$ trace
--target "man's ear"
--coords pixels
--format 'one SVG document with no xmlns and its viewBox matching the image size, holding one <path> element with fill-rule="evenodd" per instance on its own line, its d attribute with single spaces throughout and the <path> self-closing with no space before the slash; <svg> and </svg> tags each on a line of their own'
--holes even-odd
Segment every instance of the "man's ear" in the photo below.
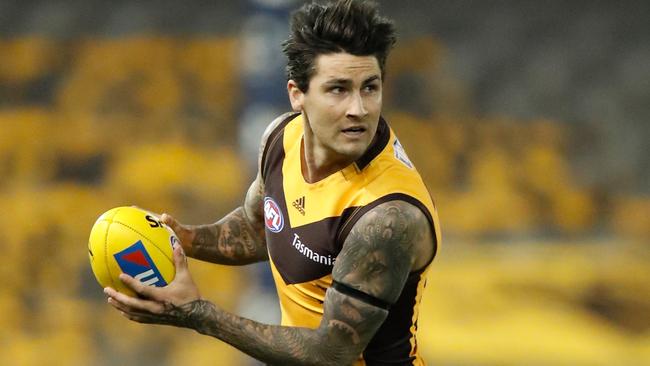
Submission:
<svg viewBox="0 0 650 366">
<path fill-rule="evenodd" d="M 303 109 L 304 94 L 299 88 L 296 82 L 292 80 L 287 81 L 287 89 L 291 105 L 293 110 L 300 113 Z"/>
</svg>

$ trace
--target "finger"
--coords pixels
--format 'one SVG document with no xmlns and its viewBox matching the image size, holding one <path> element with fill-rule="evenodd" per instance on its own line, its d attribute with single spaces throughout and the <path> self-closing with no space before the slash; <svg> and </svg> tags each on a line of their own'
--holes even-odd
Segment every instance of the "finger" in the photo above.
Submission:
<svg viewBox="0 0 650 366">
<path fill-rule="evenodd" d="M 122 281 L 126 286 L 132 290 L 141 297 L 145 299 L 152 299 L 156 300 L 158 295 L 159 289 L 153 286 L 148 286 L 143 284 L 139 281 L 132 277 L 122 272 L 119 276 L 120 281 Z"/>
<path fill-rule="evenodd" d="M 129 308 L 123 304 L 119 302 L 113 298 L 109 297 L 106 301 L 117 310 L 124 316 L 132 320 L 140 321 L 134 318 L 144 318 L 146 317 L 153 318 L 150 312 L 143 311 L 139 311 Z"/>
<path fill-rule="evenodd" d="M 182 235 L 181 229 L 182 230 L 183 229 L 181 225 L 170 215 L 166 213 L 164 213 L 160 216 L 159 220 L 165 225 L 172 230 L 174 234 L 178 235 Z"/>
<path fill-rule="evenodd" d="M 166 213 L 164 213 L 160 216 L 160 220 L 165 224 L 172 228 L 172 230 L 176 231 L 178 224 L 178 222 L 170 215 Z"/>
<path fill-rule="evenodd" d="M 132 311 L 131 309 L 127 307 L 123 304 L 112 297 L 108 297 L 107 302 L 110 305 L 119 311 L 123 313 L 127 313 Z"/>
<path fill-rule="evenodd" d="M 116 306 L 117 302 L 113 299 L 109 297 L 109 304 L 113 305 L 120 313 L 124 317 L 130 320 L 142 323 L 151 323 L 143 320 L 145 319 L 151 319 L 152 317 L 146 313 L 137 312 Z"/>
<path fill-rule="evenodd" d="M 114 290 L 115 289 L 109 288 L 105 288 L 104 292 L 109 296 L 122 305 L 122 307 L 128 309 L 128 311 L 144 311 L 156 313 L 161 313 L 165 308 L 158 302 L 145 299 L 138 298 L 132 297 Z"/>
<path fill-rule="evenodd" d="M 180 272 L 187 271 L 188 266 L 187 263 L 187 258 L 184 252 L 182 247 L 179 245 L 174 248 L 173 253 L 173 257 L 177 273 Z"/>
<path fill-rule="evenodd" d="M 148 311 L 140 311 L 129 307 L 110 296 L 107 300 L 108 303 L 121 313 L 120 314 L 130 320 L 135 321 L 141 323 L 165 323 L 165 316 L 161 313 L 152 313 Z"/>
<path fill-rule="evenodd" d="M 104 293 L 110 298 L 114 298 L 118 297 L 119 292 L 114 289 L 110 287 L 105 287 L 103 290 Z"/>
<path fill-rule="evenodd" d="M 116 296 L 117 292 L 113 291 L 109 292 L 109 290 L 105 289 L 104 292 L 108 295 L 109 295 L 107 299 L 107 303 L 117 310 L 123 315 L 124 315 L 133 311 L 134 310 L 130 308 L 126 305 L 120 301 L 115 298 L 118 296 Z"/>
<path fill-rule="evenodd" d="M 109 287 L 105 287 L 107 288 L 104 288 L 104 292 L 108 297 L 108 299 L 112 299 L 113 302 L 109 302 L 113 305 L 115 304 L 113 303 L 119 304 L 122 308 L 126 307 L 126 303 L 130 297 L 130 296 L 121 293 Z"/>
</svg>

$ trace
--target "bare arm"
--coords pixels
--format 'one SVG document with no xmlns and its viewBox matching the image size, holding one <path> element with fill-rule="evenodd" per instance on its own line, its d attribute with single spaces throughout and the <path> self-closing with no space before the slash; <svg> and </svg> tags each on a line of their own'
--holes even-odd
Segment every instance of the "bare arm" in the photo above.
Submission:
<svg viewBox="0 0 650 366">
<path fill-rule="evenodd" d="M 258 157 L 258 175 L 248 190 L 243 205 L 239 207 L 215 223 L 203 225 L 183 225 L 167 214 L 162 214 L 162 220 L 172 228 L 178 236 L 185 252 L 189 257 L 218 264 L 241 265 L 268 260 L 264 229 L 263 207 L 264 193 L 264 183 L 261 175 L 262 155 L 271 133 L 289 114 L 283 114 L 270 123 L 262 137 Z"/>
<path fill-rule="evenodd" d="M 388 315 L 387 310 L 330 288 L 326 293 L 323 318 L 318 328 L 312 329 L 263 324 L 225 312 L 209 302 L 202 299 L 178 303 L 183 305 L 174 305 L 169 301 L 142 305 L 142 300 L 111 293 L 108 295 L 125 304 L 116 306 L 132 320 L 147 323 L 161 323 L 190 328 L 222 340 L 258 359 L 271 364 L 288 365 L 345 365 L 354 363 Z M 357 222 L 347 238 L 333 271 L 334 280 L 388 303 L 393 303 L 398 297 L 409 274 L 417 264 L 422 253 L 421 248 L 432 247 L 431 230 L 421 211 L 408 203 L 396 201 L 380 205 L 367 213 Z M 127 281 L 140 294 L 153 299 L 161 289 L 145 287 L 134 281 Z M 146 305 L 148 312 L 132 309 L 141 309 Z"/>
<path fill-rule="evenodd" d="M 262 204 L 264 191 L 259 175 L 249 188 L 244 204 L 236 209 L 214 224 L 191 226 L 186 226 L 184 230 L 188 233 L 186 240 L 190 245 L 184 244 L 184 248 L 188 256 L 201 260 L 220 264 L 241 265 L 268 260 L 268 256 L 265 239 L 263 217 L 261 217 Z"/>
</svg>

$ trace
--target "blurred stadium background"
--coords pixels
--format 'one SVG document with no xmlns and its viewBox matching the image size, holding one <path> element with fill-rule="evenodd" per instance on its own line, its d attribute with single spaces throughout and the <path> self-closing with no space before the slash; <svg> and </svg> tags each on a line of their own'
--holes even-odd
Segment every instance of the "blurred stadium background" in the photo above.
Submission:
<svg viewBox="0 0 650 366">
<path fill-rule="evenodd" d="M 385 89 L 385 112 L 430 187 L 440 211 L 444 242 L 431 272 L 420 321 L 422 351 L 431 365 L 650 365 L 650 27 L 650 1 L 472 1 L 380 0 L 383 11 L 397 21 L 401 39 L 391 58 Z M 255 151 L 261 130 L 274 114 L 287 110 L 280 42 L 287 35 L 287 12 L 301 2 L 287 0 L 209 1 L 98 1 L 0 0 L 0 214 L 3 263 L 0 268 L 0 357 L 6 365 L 246 365 L 255 363 L 228 346 L 186 330 L 131 324 L 108 306 L 91 273 L 86 252 L 87 235 L 97 215 L 111 207 L 130 204 L 172 213 L 185 223 L 212 222 L 238 205 L 253 173 Z M 229 310 L 264 320 L 275 319 L 271 285 L 263 267 L 231 268 L 190 263 L 204 295 Z"/>
</svg>

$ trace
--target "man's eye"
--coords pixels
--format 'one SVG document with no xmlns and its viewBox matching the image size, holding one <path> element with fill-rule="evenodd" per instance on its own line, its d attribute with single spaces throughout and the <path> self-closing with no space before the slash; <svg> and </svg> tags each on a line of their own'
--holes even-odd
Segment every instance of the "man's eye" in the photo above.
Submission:
<svg viewBox="0 0 650 366">
<path fill-rule="evenodd" d="M 364 87 L 364 91 L 369 92 L 373 92 L 377 90 L 378 90 L 378 86 L 373 84 L 372 84 Z"/>
<path fill-rule="evenodd" d="M 344 88 L 342 87 L 336 86 L 338 87 L 334 87 L 330 88 L 330 92 L 336 94 L 340 94 L 344 92 Z"/>
</svg>

